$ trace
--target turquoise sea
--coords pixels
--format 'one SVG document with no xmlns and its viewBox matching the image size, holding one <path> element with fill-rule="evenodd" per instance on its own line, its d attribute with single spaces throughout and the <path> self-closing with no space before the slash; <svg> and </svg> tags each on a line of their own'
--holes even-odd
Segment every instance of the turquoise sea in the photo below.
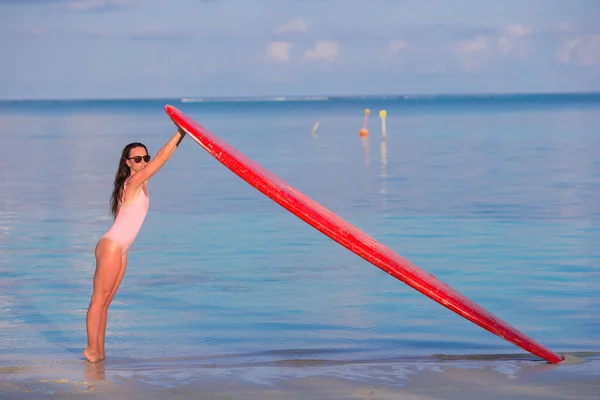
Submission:
<svg viewBox="0 0 600 400">
<path fill-rule="evenodd" d="M 142 141 L 154 155 L 176 129 L 162 108 L 170 103 L 285 181 L 558 354 L 573 354 L 586 360 L 577 366 L 584 374 L 600 372 L 600 94 L 545 94 L 541 95 L 406 96 L 333 98 L 179 99 L 40 101 L 1 101 L 0 110 L 0 367 L 47 365 L 72 368 L 83 363 L 81 355 L 86 342 L 85 321 L 94 268 L 93 247 L 112 222 L 108 214 L 109 194 L 121 149 L 130 141 Z M 280 207 L 225 168 L 188 137 L 168 163 L 150 182 L 150 211 L 130 254 L 127 273 L 108 315 L 106 375 L 120 376 L 154 370 L 195 371 L 261 382 L 288 376 L 322 375 L 391 380 L 403 373 L 402 365 L 485 360 L 510 369 L 517 363 L 541 363 L 536 357 L 461 318 L 338 245 Z M 359 137 L 365 109 L 370 109 L 368 138 Z M 387 140 L 383 141 L 379 110 L 387 110 Z"/>
</svg>

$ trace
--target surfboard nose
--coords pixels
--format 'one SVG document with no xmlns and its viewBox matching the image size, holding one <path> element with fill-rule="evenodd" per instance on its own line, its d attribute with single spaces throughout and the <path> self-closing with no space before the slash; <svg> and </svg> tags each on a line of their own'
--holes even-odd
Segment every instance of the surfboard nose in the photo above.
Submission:
<svg viewBox="0 0 600 400">
<path fill-rule="evenodd" d="M 175 113 L 176 108 L 174 106 L 167 104 L 164 108 L 166 112 L 170 115 L 174 115 Z"/>
</svg>

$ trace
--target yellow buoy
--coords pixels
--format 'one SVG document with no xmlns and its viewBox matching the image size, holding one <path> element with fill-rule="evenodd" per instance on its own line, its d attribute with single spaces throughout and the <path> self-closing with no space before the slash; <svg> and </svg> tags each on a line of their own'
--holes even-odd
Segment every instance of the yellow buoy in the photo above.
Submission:
<svg viewBox="0 0 600 400">
<path fill-rule="evenodd" d="M 380 110 L 379 114 L 382 122 L 382 136 L 385 141 L 386 138 L 386 120 L 387 114 L 386 110 Z"/>
</svg>

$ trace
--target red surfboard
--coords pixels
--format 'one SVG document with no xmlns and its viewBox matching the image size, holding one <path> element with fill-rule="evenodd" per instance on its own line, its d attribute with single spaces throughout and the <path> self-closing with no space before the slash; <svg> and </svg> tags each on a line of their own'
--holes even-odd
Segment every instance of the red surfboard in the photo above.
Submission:
<svg viewBox="0 0 600 400">
<path fill-rule="evenodd" d="M 425 272 L 410 262 L 318 203 L 300 192 L 228 144 L 173 106 L 167 105 L 165 110 L 174 123 L 184 131 L 210 154 L 242 179 L 293 214 L 330 238 L 379 268 L 459 315 L 515 345 L 552 363 L 560 363 L 563 358 L 530 338 L 439 280 L 434 276 Z"/>
</svg>

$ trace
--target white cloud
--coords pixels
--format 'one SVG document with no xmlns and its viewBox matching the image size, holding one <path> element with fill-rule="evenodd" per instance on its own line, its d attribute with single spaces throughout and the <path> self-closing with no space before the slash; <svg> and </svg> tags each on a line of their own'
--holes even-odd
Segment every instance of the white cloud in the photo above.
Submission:
<svg viewBox="0 0 600 400">
<path fill-rule="evenodd" d="M 532 34 L 532 29 L 519 24 L 506 26 L 504 29 L 504 34 L 499 38 L 498 38 L 496 43 L 498 52 L 505 55 L 522 56 L 526 53 L 526 46 L 527 40 L 526 38 Z"/>
<path fill-rule="evenodd" d="M 466 54 L 482 52 L 487 49 L 487 42 L 486 38 L 482 36 L 478 36 L 478 37 L 471 40 L 460 42 L 454 46 L 455 50 L 456 51 L 461 54 Z"/>
<path fill-rule="evenodd" d="M 560 22 L 557 26 L 559 31 L 566 32 L 567 32 L 571 30 L 571 27 L 569 23 L 565 22 Z"/>
<path fill-rule="evenodd" d="M 171 30 L 162 28 L 147 28 L 145 29 L 141 29 L 134 32 L 130 35 L 131 40 L 132 39 L 138 40 L 157 41 L 182 40 L 187 38 L 188 34 L 181 32 Z"/>
<path fill-rule="evenodd" d="M 476 70 L 484 64 L 488 56 L 487 52 L 488 46 L 487 39 L 483 36 L 479 36 L 473 39 L 457 43 L 452 46 L 452 50 L 458 57 L 464 70 L 471 72 Z"/>
<path fill-rule="evenodd" d="M 494 32 L 479 35 L 469 40 L 459 42 L 452 45 L 451 50 L 459 59 L 463 68 L 467 71 L 474 71 L 499 60 L 499 57 L 509 57 L 513 59 L 523 58 L 527 55 L 532 43 L 529 37 L 532 33 L 532 29 L 519 24 L 515 24 L 506 26 Z"/>
<path fill-rule="evenodd" d="M 266 51 L 266 55 L 267 59 L 272 60 L 279 62 L 289 62 L 291 59 L 291 51 L 294 47 L 293 43 L 289 42 L 281 41 L 274 41 L 267 44 Z"/>
<path fill-rule="evenodd" d="M 600 35 L 597 34 L 593 35 L 583 35 L 563 40 L 559 45 L 556 52 L 556 59 L 563 64 L 568 64 L 591 67 L 592 66 L 600 66 Z"/>
<path fill-rule="evenodd" d="M 331 40 L 323 40 L 317 42 L 314 48 L 310 49 L 305 52 L 305 59 L 311 61 L 318 61 L 331 62 L 335 61 L 338 57 L 340 52 L 340 47 L 339 42 Z"/>
<path fill-rule="evenodd" d="M 525 27 L 519 24 L 515 24 L 517 25 L 510 25 L 506 27 L 505 27 L 504 31 L 510 36 L 517 37 L 521 37 L 528 36 L 532 33 L 532 29 L 530 28 Z"/>
<path fill-rule="evenodd" d="M 33 35 L 38 36 L 45 35 L 50 33 L 50 30 L 46 28 L 37 27 L 30 30 L 30 33 Z"/>
<path fill-rule="evenodd" d="M 407 42 L 404 40 L 392 40 L 388 42 L 388 53 L 391 55 L 395 55 L 401 52 L 402 51 L 407 49 Z"/>
<path fill-rule="evenodd" d="M 513 48 L 513 44 L 512 44 L 510 39 L 505 36 L 503 36 L 498 39 L 497 44 L 498 51 L 501 53 L 506 53 L 504 54 L 510 53 Z"/>
<path fill-rule="evenodd" d="M 308 34 L 309 30 L 307 23 L 303 19 L 298 17 L 284 23 L 278 26 L 274 30 L 275 35 L 285 35 L 304 34 Z"/>
<path fill-rule="evenodd" d="M 68 8 L 78 11 L 95 11 L 109 9 L 126 7 L 132 4 L 134 0 L 73 0 L 68 3 Z"/>
<path fill-rule="evenodd" d="M 558 47 L 556 53 L 556 59 L 563 64 L 567 64 L 571 62 L 572 55 L 572 51 L 580 44 L 581 40 L 580 38 L 578 39 L 571 39 L 562 41 Z"/>
<path fill-rule="evenodd" d="M 90 29 L 85 30 L 85 34 L 89 36 L 98 37 L 105 37 L 109 35 L 108 31 L 104 29 L 92 28 L 88 28 Z"/>
</svg>

